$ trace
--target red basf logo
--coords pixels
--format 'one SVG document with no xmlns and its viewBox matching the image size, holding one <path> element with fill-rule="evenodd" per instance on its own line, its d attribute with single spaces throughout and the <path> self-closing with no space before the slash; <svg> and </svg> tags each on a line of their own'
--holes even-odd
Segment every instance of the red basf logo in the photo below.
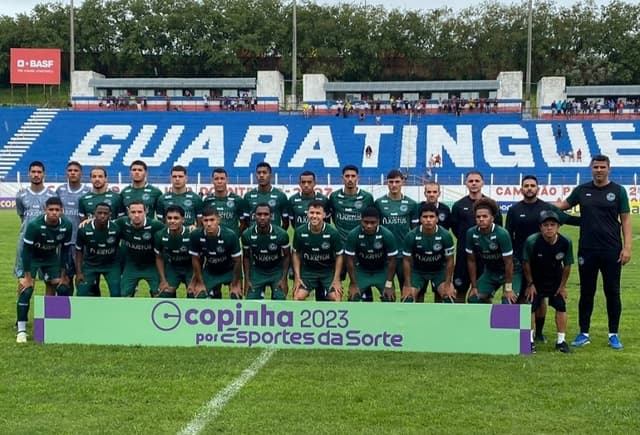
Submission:
<svg viewBox="0 0 640 435">
<path fill-rule="evenodd" d="M 39 84 L 60 85 L 61 49 L 55 49 L 15 48 L 11 48 L 10 53 L 11 60 L 10 79 L 10 84 Z"/>
</svg>

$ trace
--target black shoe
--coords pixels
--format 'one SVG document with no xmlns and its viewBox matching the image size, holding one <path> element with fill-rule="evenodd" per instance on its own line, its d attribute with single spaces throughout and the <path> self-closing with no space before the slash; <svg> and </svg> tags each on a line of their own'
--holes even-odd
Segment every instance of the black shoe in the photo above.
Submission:
<svg viewBox="0 0 640 435">
<path fill-rule="evenodd" d="M 541 334 L 536 334 L 534 338 L 535 341 L 540 343 L 545 344 L 547 343 L 547 339 L 545 335 Z"/>
<path fill-rule="evenodd" d="M 571 350 L 568 344 L 564 341 L 561 343 L 559 343 L 555 345 L 556 350 L 562 353 L 571 353 Z"/>
<path fill-rule="evenodd" d="M 536 346 L 534 342 L 531 342 L 531 354 L 535 354 L 536 352 Z"/>
</svg>

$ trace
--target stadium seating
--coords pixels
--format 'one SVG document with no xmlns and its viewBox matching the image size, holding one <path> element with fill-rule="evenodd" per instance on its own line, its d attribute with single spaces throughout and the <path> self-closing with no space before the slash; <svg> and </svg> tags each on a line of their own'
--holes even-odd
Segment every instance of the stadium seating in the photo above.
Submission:
<svg viewBox="0 0 640 435">
<path fill-rule="evenodd" d="M 477 169 L 483 172 L 490 183 L 517 183 L 521 174 L 533 173 L 547 182 L 572 184 L 590 178 L 589 161 L 591 156 L 601 153 L 610 155 L 614 169 L 611 178 L 625 184 L 634 184 L 637 170 L 640 165 L 640 122 L 632 120 L 612 121 L 524 121 L 516 114 L 425 115 L 420 117 L 401 115 L 366 116 L 363 121 L 356 117 L 323 116 L 306 118 L 299 114 L 255 113 L 157 112 L 90 112 L 23 109 L 0 109 L 3 124 L 0 130 L 0 177 L 9 182 L 25 176 L 30 160 L 45 161 L 49 181 L 64 180 L 64 167 L 69 160 L 79 160 L 84 166 L 106 165 L 112 178 L 120 174 L 128 181 L 128 165 L 139 157 L 148 163 L 150 178 L 164 181 L 174 163 L 188 166 L 190 178 L 200 176 L 207 181 L 213 167 L 223 166 L 228 170 L 231 183 L 248 183 L 256 163 L 265 159 L 271 163 L 280 183 L 296 183 L 298 175 L 304 168 L 315 171 L 321 183 L 340 184 L 341 166 L 355 164 L 362 168 L 361 177 L 366 183 L 377 183 L 388 170 L 400 167 L 416 183 L 430 175 L 445 184 L 458 184 L 466 170 Z M 558 153 L 576 151 L 581 148 L 583 162 L 561 160 Z M 442 167 L 428 170 L 429 157 L 436 154 L 442 155 Z M 368 144 L 374 149 L 370 158 L 366 157 L 364 150 Z"/>
</svg>

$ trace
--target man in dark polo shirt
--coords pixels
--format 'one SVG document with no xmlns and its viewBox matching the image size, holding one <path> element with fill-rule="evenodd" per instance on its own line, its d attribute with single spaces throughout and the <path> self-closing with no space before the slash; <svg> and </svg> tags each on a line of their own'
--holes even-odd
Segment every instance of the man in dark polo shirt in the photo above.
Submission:
<svg viewBox="0 0 640 435">
<path fill-rule="evenodd" d="M 608 157 L 603 155 L 595 155 L 591 161 L 592 181 L 577 186 L 566 199 L 555 203 L 561 209 L 566 210 L 576 205 L 580 206 L 581 223 L 578 250 L 578 259 L 580 282 L 579 319 L 580 332 L 571 344 L 579 347 L 590 343 L 589 329 L 597 283 L 598 271 L 602 274 L 603 286 L 607 307 L 609 334 L 608 343 L 612 349 L 621 350 L 623 346 L 618 337 L 618 331 L 621 312 L 620 283 L 621 267 L 630 261 L 631 253 L 632 235 L 628 195 L 624 187 L 609 179 L 610 161 Z"/>
</svg>

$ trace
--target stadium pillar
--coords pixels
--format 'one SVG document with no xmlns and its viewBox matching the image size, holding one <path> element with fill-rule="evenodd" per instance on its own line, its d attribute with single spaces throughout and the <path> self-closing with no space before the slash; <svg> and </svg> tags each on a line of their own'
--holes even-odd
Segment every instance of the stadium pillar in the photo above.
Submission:
<svg viewBox="0 0 640 435">
<path fill-rule="evenodd" d="M 70 0 L 70 35 L 69 68 L 69 78 L 70 82 L 69 87 L 69 102 L 72 103 L 73 89 L 73 73 L 75 69 L 75 43 L 74 20 L 74 4 L 73 0 Z"/>
<path fill-rule="evenodd" d="M 294 111 L 297 107 L 297 92 L 296 88 L 297 74 L 297 0 L 293 0 L 292 27 L 292 65 L 291 88 L 291 101 Z"/>
<path fill-rule="evenodd" d="M 528 5 L 528 26 L 527 49 L 526 79 L 525 104 L 525 109 L 528 113 L 531 109 L 531 79 L 532 37 L 532 1 L 534 0 L 529 0 Z"/>
</svg>

